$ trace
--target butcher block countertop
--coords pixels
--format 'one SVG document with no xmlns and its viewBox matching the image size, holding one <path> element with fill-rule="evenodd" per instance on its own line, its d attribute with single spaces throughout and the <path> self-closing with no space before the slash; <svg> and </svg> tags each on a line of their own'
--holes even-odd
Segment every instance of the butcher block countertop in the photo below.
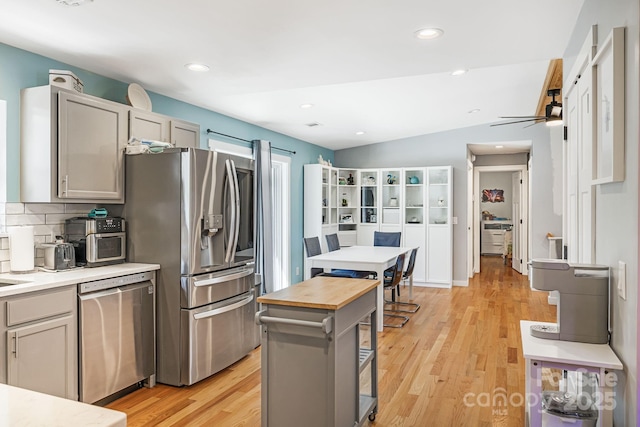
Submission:
<svg viewBox="0 0 640 427">
<path fill-rule="evenodd" d="M 317 276 L 313 278 L 275 292 L 261 296 L 256 300 L 260 303 L 266 304 L 299 307 L 318 309 L 338 310 L 375 288 L 379 285 L 380 280 L 358 279 Z"/>
</svg>

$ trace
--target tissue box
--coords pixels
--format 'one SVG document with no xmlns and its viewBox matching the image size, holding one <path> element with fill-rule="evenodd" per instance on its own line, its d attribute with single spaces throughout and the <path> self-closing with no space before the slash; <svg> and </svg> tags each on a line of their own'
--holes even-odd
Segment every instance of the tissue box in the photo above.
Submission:
<svg viewBox="0 0 640 427">
<path fill-rule="evenodd" d="M 83 83 L 75 74 L 70 71 L 66 70 L 59 70 L 49 69 L 49 84 L 59 86 L 65 88 L 74 90 L 80 93 L 83 93 Z"/>
</svg>

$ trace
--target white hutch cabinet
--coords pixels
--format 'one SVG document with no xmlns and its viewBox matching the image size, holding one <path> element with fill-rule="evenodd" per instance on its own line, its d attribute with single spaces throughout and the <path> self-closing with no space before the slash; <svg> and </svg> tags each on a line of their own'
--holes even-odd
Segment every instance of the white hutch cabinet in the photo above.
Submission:
<svg viewBox="0 0 640 427">
<path fill-rule="evenodd" d="M 373 245 L 373 235 L 375 231 L 402 232 L 402 245 L 419 247 L 414 273 L 414 280 L 440 286 L 452 286 L 452 166 L 405 168 L 362 169 L 335 168 L 318 164 L 309 164 L 304 166 L 304 237 L 319 236 L 324 251 L 326 251 L 325 234 L 338 233 L 341 245 Z"/>
</svg>

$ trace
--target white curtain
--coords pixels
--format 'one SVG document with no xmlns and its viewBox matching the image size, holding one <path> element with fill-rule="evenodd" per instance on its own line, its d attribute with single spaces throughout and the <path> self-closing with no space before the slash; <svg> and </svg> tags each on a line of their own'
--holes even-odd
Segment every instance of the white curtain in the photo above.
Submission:
<svg viewBox="0 0 640 427">
<path fill-rule="evenodd" d="M 253 140 L 253 145 L 255 164 L 256 217 L 256 274 L 261 277 L 261 293 L 271 293 L 274 289 L 273 279 L 274 275 L 273 268 L 274 264 L 271 255 L 273 251 L 272 185 L 271 178 L 272 171 L 271 158 L 271 145 L 269 141 L 259 140 Z"/>
</svg>

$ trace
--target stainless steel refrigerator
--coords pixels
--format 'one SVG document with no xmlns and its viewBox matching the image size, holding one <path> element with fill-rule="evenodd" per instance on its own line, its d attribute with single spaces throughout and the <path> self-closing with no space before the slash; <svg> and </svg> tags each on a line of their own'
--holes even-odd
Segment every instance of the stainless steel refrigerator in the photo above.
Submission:
<svg viewBox="0 0 640 427">
<path fill-rule="evenodd" d="M 157 263 L 161 266 L 157 278 L 157 381 L 176 386 L 192 384 L 221 370 L 243 357 L 258 345 L 259 332 L 254 320 L 256 309 L 256 293 L 254 267 L 254 191 L 253 160 L 201 149 L 177 148 L 154 154 L 129 155 L 126 159 L 126 200 L 123 214 L 128 224 L 128 261 Z"/>
</svg>

